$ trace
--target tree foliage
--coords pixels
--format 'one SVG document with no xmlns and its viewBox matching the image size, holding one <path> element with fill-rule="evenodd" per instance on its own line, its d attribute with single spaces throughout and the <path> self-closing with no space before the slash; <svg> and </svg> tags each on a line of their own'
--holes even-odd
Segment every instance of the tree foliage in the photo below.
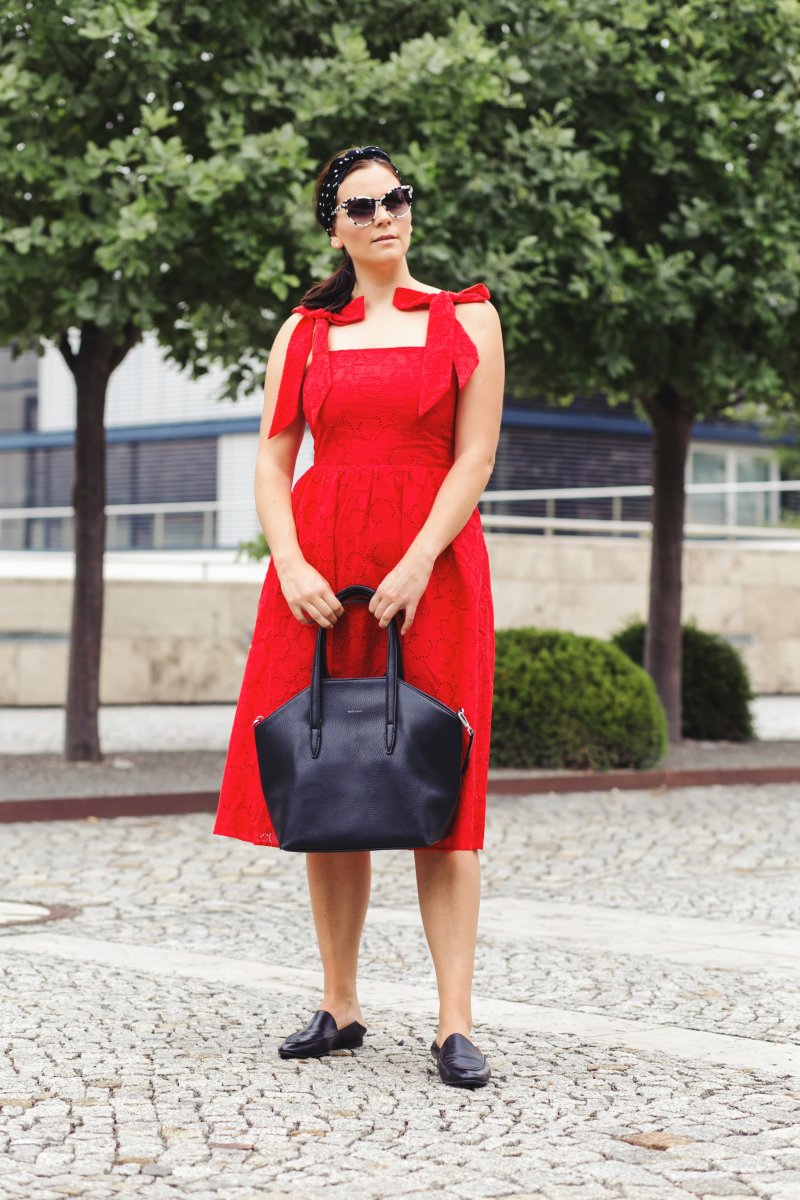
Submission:
<svg viewBox="0 0 800 1200">
<path fill-rule="evenodd" d="M 0 14 L 0 248 L 0 340 L 32 345 L 87 320 L 108 327 L 153 329 L 182 365 L 219 358 L 231 367 L 232 389 L 255 384 L 273 334 L 299 292 L 337 261 L 311 214 L 311 178 L 330 151 L 351 143 L 383 143 L 415 186 L 417 210 L 412 269 L 438 286 L 486 278 L 503 313 L 510 380 L 515 387 L 560 396 L 595 386 L 629 397 L 652 393 L 666 378 L 703 413 L 742 399 L 792 403 L 798 387 L 800 251 L 798 72 L 798 0 L 668 3 L 664 0 L 510 0 L 462 5 L 431 0 L 402 11 L 390 3 L 232 0 L 222 7 L 191 0 L 57 0 L 17 3 Z"/>
<path fill-rule="evenodd" d="M 54 0 L 47 4 L 10 4 L 0 16 L 0 249 L 0 342 L 39 347 L 42 336 L 59 343 L 64 330 L 92 321 L 100 328 L 153 330 L 178 363 L 202 373 L 213 359 L 231 367 L 229 394 L 253 387 L 263 376 L 264 354 L 300 290 L 334 268 L 335 258 L 312 214 L 312 178 L 330 153 L 343 145 L 376 141 L 385 144 L 428 202 L 429 222 L 418 238 L 431 247 L 425 269 L 453 280 L 460 268 L 453 247 L 459 188 L 470 168 L 470 136 L 487 110 L 523 105 L 514 81 L 522 68 L 477 24 L 448 4 L 421 4 L 399 34 L 395 5 L 279 3 L 265 6 L 246 0 L 212 6 L 187 0 L 129 3 L 118 0 Z M 461 166 L 444 196 L 437 158 L 443 138 Z M 376 31 L 371 47 L 361 25 Z"/>
</svg>

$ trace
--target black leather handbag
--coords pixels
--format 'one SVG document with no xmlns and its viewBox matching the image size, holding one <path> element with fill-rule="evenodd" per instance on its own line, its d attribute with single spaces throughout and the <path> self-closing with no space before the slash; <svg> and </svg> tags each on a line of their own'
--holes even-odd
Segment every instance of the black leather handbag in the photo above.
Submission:
<svg viewBox="0 0 800 1200">
<path fill-rule="evenodd" d="M 403 679 L 398 629 L 394 617 L 387 627 L 388 638 L 386 675 L 357 678 L 328 677 L 326 627 L 318 627 L 310 684 L 266 717 L 256 717 L 254 731 L 262 790 L 281 849 L 293 851 L 341 851 L 425 847 L 447 835 L 455 816 L 462 778 L 470 758 L 474 734 L 462 708 L 458 712 Z M 336 593 L 343 605 L 349 601 L 368 602 L 375 590 L 355 583 Z M 464 727 L 469 733 L 469 745 L 462 765 Z"/>
</svg>

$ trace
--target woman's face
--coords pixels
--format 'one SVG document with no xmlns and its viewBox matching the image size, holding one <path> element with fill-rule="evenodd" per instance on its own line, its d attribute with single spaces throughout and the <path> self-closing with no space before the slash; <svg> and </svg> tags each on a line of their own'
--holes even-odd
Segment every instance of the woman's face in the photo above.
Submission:
<svg viewBox="0 0 800 1200">
<path fill-rule="evenodd" d="M 365 226 L 355 226 L 343 209 L 336 213 L 331 237 L 334 248 L 344 247 L 354 262 L 377 266 L 382 263 L 396 264 L 408 250 L 411 236 L 411 213 L 397 219 L 389 215 L 383 205 L 379 205 L 373 222 Z M 371 161 L 367 166 L 351 170 L 341 183 L 337 192 L 336 204 L 355 196 L 371 196 L 378 199 L 399 183 L 393 171 L 384 164 Z"/>
</svg>

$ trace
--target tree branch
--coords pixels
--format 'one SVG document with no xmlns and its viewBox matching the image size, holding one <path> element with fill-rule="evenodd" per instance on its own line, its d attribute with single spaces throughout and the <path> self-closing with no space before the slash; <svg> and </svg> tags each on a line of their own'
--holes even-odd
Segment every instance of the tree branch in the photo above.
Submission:
<svg viewBox="0 0 800 1200">
<path fill-rule="evenodd" d="M 121 363 L 128 353 L 141 339 L 141 330 L 131 321 L 127 321 L 123 331 L 124 335 L 122 341 L 119 345 L 115 342 L 110 361 L 110 370 L 111 372 Z"/>
<path fill-rule="evenodd" d="M 64 359 L 73 376 L 75 372 L 76 357 L 71 348 L 67 332 L 65 331 L 60 334 L 58 345 Z"/>
</svg>

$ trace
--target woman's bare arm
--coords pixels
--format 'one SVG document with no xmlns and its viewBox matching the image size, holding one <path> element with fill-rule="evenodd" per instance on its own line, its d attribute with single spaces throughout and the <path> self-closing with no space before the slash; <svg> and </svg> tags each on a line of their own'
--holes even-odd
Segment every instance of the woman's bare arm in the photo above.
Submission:
<svg viewBox="0 0 800 1200">
<path fill-rule="evenodd" d="M 309 618 L 326 627 L 332 626 L 344 610 L 327 580 L 305 558 L 300 547 L 293 513 L 291 493 L 295 466 L 305 430 L 305 418 L 300 411 L 291 424 L 269 439 L 268 434 L 274 415 L 290 337 L 302 315 L 293 313 L 278 330 L 267 364 L 254 486 L 255 504 L 260 523 L 268 543 L 284 596 L 297 620 L 307 622 Z"/>
</svg>

